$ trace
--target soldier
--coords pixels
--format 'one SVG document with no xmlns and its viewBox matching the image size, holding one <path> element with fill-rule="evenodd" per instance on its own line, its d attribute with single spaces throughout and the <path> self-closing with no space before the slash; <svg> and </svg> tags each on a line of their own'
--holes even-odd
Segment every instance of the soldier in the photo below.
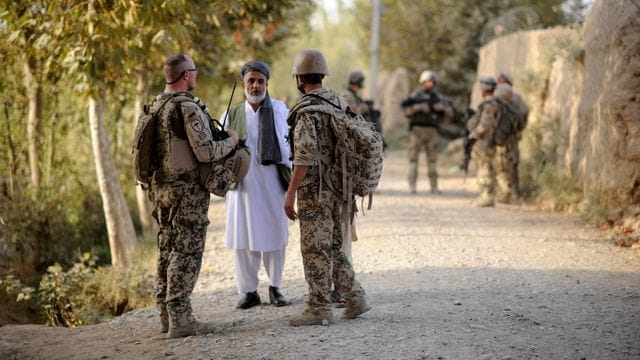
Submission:
<svg viewBox="0 0 640 360">
<path fill-rule="evenodd" d="M 496 180 L 496 173 L 493 162 L 496 154 L 496 147 L 493 141 L 493 134 L 499 119 L 499 108 L 495 101 L 492 101 L 494 97 L 493 95 L 496 85 L 496 80 L 492 77 L 484 77 L 480 79 L 480 86 L 483 98 L 483 102 L 479 105 L 477 113 L 471 118 L 468 124 L 469 133 L 469 139 L 472 143 L 473 149 L 473 157 L 476 161 L 477 167 L 477 178 L 480 189 L 480 195 L 473 201 L 473 206 L 480 207 L 487 207 L 495 205 Z"/>
<path fill-rule="evenodd" d="M 270 75 L 269 64 L 256 59 L 247 63 L 241 68 L 241 76 L 246 100 L 234 106 L 229 110 L 228 127 L 237 131 L 241 138 L 251 150 L 251 164 L 247 176 L 238 184 L 236 189 L 227 193 L 226 200 L 227 209 L 226 246 L 233 249 L 237 288 L 241 297 L 235 308 L 246 309 L 262 304 L 257 290 L 260 265 L 262 260 L 269 278 L 269 302 L 277 307 L 290 304 L 280 290 L 284 268 L 286 248 L 288 241 L 288 224 L 282 205 L 286 188 L 281 184 L 278 167 L 283 166 L 287 171 L 291 168 L 289 147 L 286 141 L 288 127 L 286 121 L 288 110 L 283 102 L 271 99 L 268 90 L 268 82 Z"/>
<path fill-rule="evenodd" d="M 198 163 L 212 162 L 221 159 L 233 150 L 239 140 L 236 132 L 228 131 L 229 137 L 221 141 L 214 141 L 209 123 L 209 117 L 195 101 L 172 102 L 177 97 L 193 99 L 189 92 L 193 90 L 196 81 L 197 69 L 191 57 L 185 54 L 169 57 L 164 66 L 166 85 L 164 92 L 156 96 L 151 111 L 158 111 L 160 104 L 165 102 L 156 131 L 157 154 L 160 166 L 153 176 L 150 197 L 154 204 L 153 214 L 159 225 L 158 240 L 157 288 L 156 299 L 160 314 L 162 332 L 168 332 L 169 339 L 214 331 L 214 324 L 197 322 L 194 318 L 189 297 L 192 292 L 200 270 L 205 243 L 206 230 L 209 223 L 207 214 L 211 194 L 200 184 L 197 172 Z"/>
<path fill-rule="evenodd" d="M 519 142 L 522 137 L 522 130 L 526 127 L 529 111 L 528 106 L 521 95 L 513 91 L 513 78 L 510 73 L 505 72 L 501 72 L 497 78 L 498 87 L 497 91 L 501 93 L 500 89 L 506 86 L 510 87 L 504 90 L 505 94 L 511 93 L 506 100 L 515 107 L 521 118 L 521 123 L 518 127 L 518 132 L 516 140 L 508 145 L 505 150 L 505 156 L 508 156 L 512 161 L 509 162 L 510 166 L 507 170 L 507 175 L 509 178 L 509 183 L 513 196 L 520 197 L 519 180 L 519 172 L 518 168 L 519 164 Z M 503 196 L 498 196 L 498 201 L 507 203 L 511 201 L 510 196 L 507 195 Z"/>
<path fill-rule="evenodd" d="M 410 165 L 408 179 L 411 194 L 416 194 L 416 185 L 418 173 L 418 161 L 421 148 L 425 148 L 427 159 L 427 167 L 431 193 L 439 194 L 438 183 L 438 176 L 436 168 L 437 158 L 436 148 L 439 140 L 438 127 L 445 117 L 453 117 L 454 113 L 450 102 L 442 101 L 441 96 L 433 89 L 436 85 L 436 73 L 426 70 L 421 73 L 419 80 L 422 87 L 413 92 L 409 97 L 402 102 L 404 113 L 410 120 L 409 127 L 411 134 L 409 153 L 409 159 Z"/>
<path fill-rule="evenodd" d="M 365 76 L 360 70 L 354 70 L 349 74 L 347 90 L 342 95 L 353 111 L 361 115 L 366 119 L 373 123 L 374 123 L 376 130 L 381 133 L 382 131 L 380 120 L 380 114 L 379 110 L 373 109 L 373 100 L 364 100 L 360 95 L 360 94 L 364 87 Z"/>
<path fill-rule="evenodd" d="M 309 289 L 306 309 L 303 314 L 290 319 L 289 323 L 293 326 L 318 325 L 324 322 L 333 323 L 334 319 L 330 301 L 332 269 L 336 268 L 335 286 L 338 292 L 345 295 L 346 305 L 341 318 L 352 319 L 366 312 L 370 309 L 365 299 L 365 291 L 356 279 L 352 266 L 342 250 L 343 235 L 341 228 L 343 197 L 341 193 L 341 180 L 333 177 L 329 183 L 323 179 L 326 162 L 335 163 L 336 137 L 331 128 L 331 114 L 334 110 L 334 105 L 339 107 L 341 111 L 346 111 L 346 101 L 332 90 L 323 88 L 322 80 L 329 72 L 325 57 L 320 51 L 310 49 L 299 52 L 293 59 L 292 74 L 296 80 L 297 87 L 303 95 L 290 113 L 288 120 L 291 130 L 293 142 L 293 171 L 290 185 L 285 198 L 284 206 L 285 212 L 291 220 L 300 219 L 300 240 L 305 276 Z M 327 107 L 326 111 L 312 110 L 298 111 L 311 104 L 316 108 Z M 298 212 L 294 206 L 297 192 Z"/>
</svg>

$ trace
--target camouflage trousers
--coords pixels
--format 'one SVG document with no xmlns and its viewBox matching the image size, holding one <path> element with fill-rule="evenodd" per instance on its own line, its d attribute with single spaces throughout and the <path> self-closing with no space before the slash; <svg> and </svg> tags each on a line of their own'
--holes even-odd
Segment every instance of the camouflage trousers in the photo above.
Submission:
<svg viewBox="0 0 640 360">
<path fill-rule="evenodd" d="M 205 244 L 206 232 L 209 221 L 207 215 L 210 197 L 209 193 L 196 181 L 187 182 L 183 181 L 177 181 L 169 183 L 154 184 L 152 197 L 155 207 L 153 213 L 159 225 L 159 230 L 157 238 L 158 252 L 156 287 L 156 302 L 161 309 L 169 307 L 174 316 L 191 317 L 191 306 L 189 298 L 193 290 L 200 271 Z"/>
<path fill-rule="evenodd" d="M 512 196 L 519 196 L 518 175 L 518 168 L 519 156 L 518 141 L 515 137 L 505 145 L 496 147 L 496 163 L 497 193 L 498 200 L 506 201 L 508 202 Z"/>
<path fill-rule="evenodd" d="M 410 145 L 408 153 L 409 161 L 411 165 L 408 177 L 409 184 L 412 189 L 414 189 L 417 180 L 418 172 L 417 162 L 419 158 L 419 155 L 423 148 L 426 152 L 427 168 L 428 176 L 432 181 L 436 181 L 438 175 L 436 169 L 436 165 L 438 157 L 437 152 L 437 148 L 439 137 L 436 127 L 426 126 L 414 126 L 411 131 L 410 138 Z"/>
<path fill-rule="evenodd" d="M 472 157 L 476 160 L 477 168 L 477 181 L 480 192 L 479 198 L 484 199 L 495 200 L 496 188 L 497 187 L 496 172 L 494 164 L 494 160 L 496 156 L 496 148 L 486 148 L 474 147 Z"/>
<path fill-rule="evenodd" d="M 323 192 L 322 201 L 318 201 L 318 184 L 315 182 L 299 187 L 297 202 L 301 236 L 300 240 L 305 278 L 309 287 L 309 293 L 307 302 L 308 308 L 314 311 L 326 311 L 331 309 L 330 300 L 331 285 L 333 278 L 335 290 L 344 296 L 347 303 L 355 303 L 364 299 L 365 292 L 355 277 L 355 273 L 350 263 L 342 249 L 341 208 L 343 202 L 341 198 L 325 188 Z"/>
</svg>

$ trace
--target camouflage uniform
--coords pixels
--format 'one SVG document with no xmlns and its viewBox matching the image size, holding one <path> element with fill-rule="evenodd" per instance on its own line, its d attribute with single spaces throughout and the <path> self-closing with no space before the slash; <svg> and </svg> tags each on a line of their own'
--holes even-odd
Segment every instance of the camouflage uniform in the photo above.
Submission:
<svg viewBox="0 0 640 360">
<path fill-rule="evenodd" d="M 520 196 L 519 179 L 519 169 L 518 171 L 520 157 L 519 148 L 519 142 L 522 138 L 521 134 L 522 130 L 518 133 L 517 137 L 512 145 L 511 153 L 514 160 L 511 165 L 510 171 L 511 187 L 512 191 L 515 196 Z M 514 104 L 517 111 L 520 115 L 522 119 L 524 125 L 522 129 L 526 126 L 529 112 L 528 106 L 522 97 L 522 96 L 514 92 L 512 95 L 512 103 Z"/>
<path fill-rule="evenodd" d="M 366 102 L 351 89 L 346 89 L 348 90 L 341 95 L 345 100 L 352 110 L 353 111 L 359 114 L 365 114 L 370 109 Z"/>
<path fill-rule="evenodd" d="M 328 159 L 333 162 L 336 139 L 331 128 L 329 114 L 307 112 L 299 114 L 293 111 L 289 123 L 295 124 L 293 135 L 294 153 L 293 165 L 310 165 L 310 169 L 297 191 L 298 218 L 300 222 L 301 246 L 305 278 L 309 286 L 308 307 L 307 311 L 315 315 L 331 312 L 329 295 L 331 290 L 332 276 L 332 267 L 336 270 L 334 284 L 337 291 L 345 296 L 348 306 L 364 302 L 365 291 L 355 278 L 354 270 L 341 248 L 343 240 L 341 225 L 343 200 L 340 193 L 329 188 L 327 182 L 320 180 L 320 172 L 325 168 L 320 159 Z M 320 88 L 311 92 L 335 103 L 339 103 L 338 96 L 334 91 Z M 341 188 L 339 179 L 331 179 L 335 188 Z M 332 106 L 318 99 L 316 105 Z"/>
<path fill-rule="evenodd" d="M 232 138 L 217 142 L 213 140 L 208 117 L 195 102 L 186 101 L 175 104 L 172 99 L 163 109 L 155 136 L 160 164 L 154 175 L 151 190 L 149 195 L 154 205 L 153 215 L 159 223 L 158 242 L 157 288 L 156 299 L 161 316 L 163 331 L 168 330 L 169 324 L 173 327 L 187 326 L 195 321 L 193 317 L 189 297 L 192 292 L 200 270 L 205 243 L 206 230 L 209 223 L 207 215 L 210 195 L 200 183 L 197 174 L 198 162 L 211 162 L 222 158 L 235 147 Z M 159 94 L 153 106 L 157 109 L 159 105 L 170 94 Z"/>
<path fill-rule="evenodd" d="M 409 186 L 412 193 L 416 193 L 416 185 L 418 173 L 418 167 L 417 163 L 420 151 L 424 148 L 426 152 L 428 176 L 430 180 L 431 192 L 439 192 L 437 182 L 438 176 L 436 166 L 438 156 L 436 148 L 439 140 L 438 129 L 438 125 L 442 122 L 444 118 L 453 116 L 453 110 L 449 102 L 441 101 L 440 95 L 433 90 L 426 91 L 422 89 L 418 89 L 407 99 L 403 103 L 403 109 L 405 114 L 410 120 L 410 143 L 408 157 L 409 155 L 410 168 L 408 178 Z"/>
<path fill-rule="evenodd" d="M 521 132 L 508 140 L 504 147 L 497 147 L 497 172 L 498 188 L 497 199 L 499 202 L 510 203 L 512 196 L 519 196 L 519 173 L 518 169 L 519 163 L 519 142 L 521 138 Z M 498 85 L 496 92 L 496 96 L 504 100 L 507 105 L 512 107 L 514 111 L 521 117 L 522 129 L 525 127 L 528 115 L 528 107 L 521 96 L 512 91 L 511 86 L 505 83 Z"/>
<path fill-rule="evenodd" d="M 495 202 L 496 188 L 497 184 L 494 160 L 497 151 L 496 146 L 493 142 L 493 132 L 498 123 L 499 110 L 492 97 L 482 102 L 479 107 L 479 111 L 470 120 L 468 126 L 470 133 L 469 138 L 476 140 L 472 152 L 472 158 L 476 159 L 477 167 L 477 179 L 480 190 L 480 195 L 473 204 L 480 206 L 493 206 Z"/>
</svg>

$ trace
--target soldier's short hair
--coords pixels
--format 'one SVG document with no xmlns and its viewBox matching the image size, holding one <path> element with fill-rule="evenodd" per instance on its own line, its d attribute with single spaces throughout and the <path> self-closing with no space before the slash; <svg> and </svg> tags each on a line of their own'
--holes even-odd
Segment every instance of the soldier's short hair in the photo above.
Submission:
<svg viewBox="0 0 640 360">
<path fill-rule="evenodd" d="M 175 81 L 181 74 L 185 69 L 186 65 L 188 61 L 186 55 L 180 54 L 181 55 L 176 55 L 169 57 L 166 61 L 164 65 L 164 69 L 165 81 L 170 82 Z"/>
<path fill-rule="evenodd" d="M 298 75 L 302 80 L 304 84 L 321 84 L 323 80 L 324 76 L 323 74 L 306 74 L 302 75 Z"/>
</svg>

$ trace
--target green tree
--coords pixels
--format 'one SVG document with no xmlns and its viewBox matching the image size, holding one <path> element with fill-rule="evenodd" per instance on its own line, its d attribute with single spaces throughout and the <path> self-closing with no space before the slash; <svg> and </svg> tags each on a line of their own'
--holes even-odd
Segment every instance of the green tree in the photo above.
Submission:
<svg viewBox="0 0 640 360">
<path fill-rule="evenodd" d="M 515 26 L 545 27 L 565 23 L 565 18 L 560 6 L 564 0 L 489 0 L 480 2 L 469 0 L 423 0 L 421 1 L 385 1 L 381 29 L 380 63 L 384 69 L 392 70 L 398 67 L 407 68 L 416 78 L 420 71 L 428 68 L 436 71 L 440 79 L 440 88 L 446 94 L 456 97 L 462 104 L 467 101 L 475 75 L 479 49 L 482 45 L 481 35 L 486 24 L 516 8 L 523 9 L 538 15 L 538 21 L 514 21 Z M 358 13 L 371 14 L 370 1 L 358 0 L 355 5 Z M 369 37 L 370 17 L 359 17 L 365 36 L 362 41 L 367 41 Z M 505 21 L 517 18 L 521 13 L 516 11 Z"/>
</svg>

